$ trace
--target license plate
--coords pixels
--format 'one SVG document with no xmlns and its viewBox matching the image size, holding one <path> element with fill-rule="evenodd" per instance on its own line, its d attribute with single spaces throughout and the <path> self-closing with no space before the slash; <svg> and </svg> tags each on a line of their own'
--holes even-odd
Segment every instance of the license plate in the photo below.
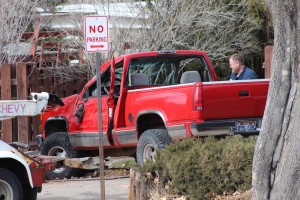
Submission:
<svg viewBox="0 0 300 200">
<path fill-rule="evenodd" d="M 256 122 L 254 121 L 248 121 L 244 122 L 238 122 L 237 121 L 236 126 L 235 128 L 237 132 L 251 132 L 256 130 Z"/>
</svg>

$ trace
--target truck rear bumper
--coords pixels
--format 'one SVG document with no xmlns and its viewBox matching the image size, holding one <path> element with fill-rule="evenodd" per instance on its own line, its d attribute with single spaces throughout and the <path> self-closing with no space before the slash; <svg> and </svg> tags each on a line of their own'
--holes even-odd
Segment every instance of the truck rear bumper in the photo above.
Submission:
<svg viewBox="0 0 300 200">
<path fill-rule="evenodd" d="M 229 135 L 239 134 L 244 135 L 255 135 L 259 134 L 261 127 L 262 122 L 262 118 L 241 118 L 239 119 L 233 119 L 219 120 L 215 120 L 207 121 L 203 123 L 193 123 L 190 125 L 192 134 L 195 136 L 208 136 Z M 252 130 L 238 131 L 236 127 L 238 123 L 244 123 L 247 122 L 255 122 L 256 124 L 256 128 Z"/>
</svg>

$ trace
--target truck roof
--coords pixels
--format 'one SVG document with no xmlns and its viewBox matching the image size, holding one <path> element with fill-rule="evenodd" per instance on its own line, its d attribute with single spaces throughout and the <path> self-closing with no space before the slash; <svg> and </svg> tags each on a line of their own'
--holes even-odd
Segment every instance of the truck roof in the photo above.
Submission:
<svg viewBox="0 0 300 200">
<path fill-rule="evenodd" d="M 156 51 L 144 52 L 139 52 L 118 56 L 115 60 L 116 63 L 120 61 L 126 57 L 144 57 L 149 56 L 166 55 L 201 55 L 205 57 L 207 57 L 207 55 L 204 51 L 190 50 L 164 50 L 160 51 Z M 110 60 L 104 63 L 103 64 L 101 68 L 101 72 L 105 71 L 107 67 L 111 64 L 111 58 Z"/>
</svg>

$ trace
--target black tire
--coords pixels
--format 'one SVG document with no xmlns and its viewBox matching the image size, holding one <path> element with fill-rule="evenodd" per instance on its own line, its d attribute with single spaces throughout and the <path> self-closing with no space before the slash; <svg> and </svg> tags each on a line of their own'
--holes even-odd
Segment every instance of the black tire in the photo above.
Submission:
<svg viewBox="0 0 300 200">
<path fill-rule="evenodd" d="M 19 180 L 15 174 L 8 170 L 3 168 L 0 168 L 0 199 L 5 199 L 18 200 L 23 199 L 23 189 L 21 184 Z"/>
<path fill-rule="evenodd" d="M 170 144 L 172 140 L 165 129 L 149 129 L 144 132 L 141 136 L 138 142 L 136 155 L 137 161 L 137 163 L 142 164 L 146 162 L 148 160 L 153 160 L 154 162 L 155 158 L 156 150 L 164 148 L 166 145 Z"/>
<path fill-rule="evenodd" d="M 68 135 L 66 132 L 58 132 L 52 134 L 47 137 L 46 138 L 44 142 L 43 142 L 40 150 L 42 155 L 55 156 L 71 158 L 76 158 L 80 157 L 80 153 L 72 148 Z M 50 180 L 55 179 L 71 178 L 73 176 L 79 176 L 81 175 L 83 170 L 78 169 L 74 168 L 65 167 L 62 162 L 58 162 L 55 170 L 47 172 L 46 174 L 46 178 Z"/>
<path fill-rule="evenodd" d="M 31 186 L 25 185 L 23 185 L 23 196 L 24 198 L 22 199 L 27 200 L 35 200 L 37 199 L 37 195 L 38 189 L 36 188 L 31 188 Z"/>
</svg>

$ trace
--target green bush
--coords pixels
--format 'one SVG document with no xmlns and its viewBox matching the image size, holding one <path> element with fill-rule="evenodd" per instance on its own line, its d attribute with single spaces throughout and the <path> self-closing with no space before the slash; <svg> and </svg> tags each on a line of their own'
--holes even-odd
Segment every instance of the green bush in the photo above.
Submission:
<svg viewBox="0 0 300 200">
<path fill-rule="evenodd" d="M 175 142 L 171 144 L 164 149 L 157 152 L 156 163 L 150 162 L 141 167 L 142 173 L 146 174 L 150 172 L 156 172 L 157 177 L 159 177 L 159 182 L 165 184 L 169 189 L 169 193 L 184 195 L 192 199 L 209 199 L 210 194 L 221 194 L 224 192 L 244 191 L 251 188 L 251 184 L 252 162 L 256 137 L 251 136 L 246 138 L 241 136 L 232 136 L 220 139 L 217 139 L 210 137 L 203 139 L 199 139 L 191 138 Z"/>
</svg>

